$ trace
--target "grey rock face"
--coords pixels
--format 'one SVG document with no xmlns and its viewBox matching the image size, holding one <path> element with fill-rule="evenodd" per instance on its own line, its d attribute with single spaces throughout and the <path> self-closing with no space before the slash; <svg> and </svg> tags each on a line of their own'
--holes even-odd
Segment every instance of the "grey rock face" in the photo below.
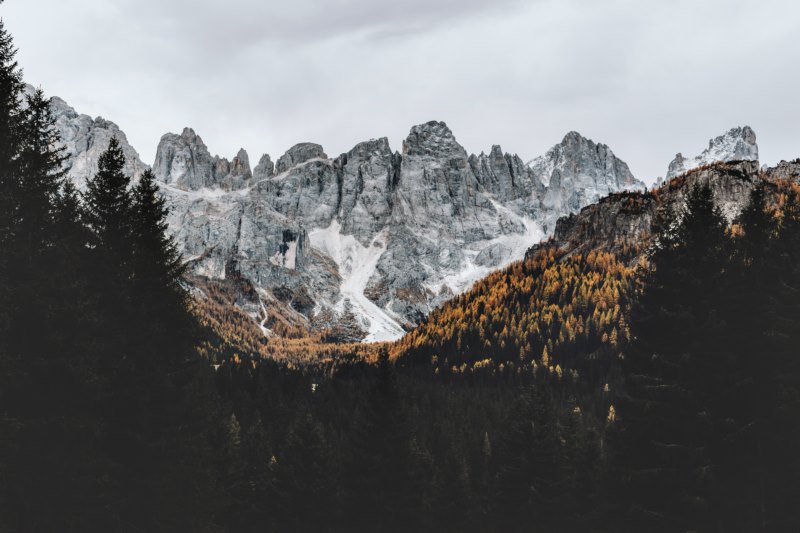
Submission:
<svg viewBox="0 0 800 533">
<path fill-rule="evenodd" d="M 667 183 L 658 188 L 658 196 L 650 192 L 636 192 L 612 194 L 596 203 L 583 208 L 579 213 L 560 218 L 557 222 L 552 242 L 567 253 L 587 252 L 595 248 L 619 253 L 625 245 L 634 245 L 646 242 L 658 209 L 666 209 L 678 215 L 684 204 L 686 195 L 694 184 L 707 185 L 711 188 L 716 203 L 730 223 L 738 216 L 749 200 L 749 193 L 760 178 L 758 163 L 753 161 L 738 161 L 726 163 L 717 163 L 687 172 L 685 180 L 679 180 L 675 183 Z"/>
<path fill-rule="evenodd" d="M 240 189 L 247 186 L 252 182 L 253 174 L 250 169 L 249 160 L 246 150 L 241 149 L 232 161 L 211 155 L 201 137 L 190 128 L 185 128 L 180 135 L 169 133 L 162 136 L 157 149 L 154 165 L 154 174 L 159 181 L 178 189 L 195 191 L 205 188 L 220 187 L 227 190 Z"/>
<path fill-rule="evenodd" d="M 668 180 L 695 168 L 719 162 L 736 161 L 758 161 L 758 149 L 755 132 L 748 126 L 731 128 L 724 134 L 710 140 L 709 145 L 702 153 L 693 158 L 686 158 L 679 152 L 669 166 L 666 178 Z"/>
<path fill-rule="evenodd" d="M 393 154 L 389 146 L 388 139 L 384 138 L 360 143 L 337 159 L 336 165 L 339 170 L 341 187 L 339 212 L 342 230 L 345 234 L 353 234 L 362 245 L 367 246 L 388 222 L 393 208 L 393 194 L 399 170 L 399 156 Z"/>
<path fill-rule="evenodd" d="M 115 123 L 99 117 L 93 119 L 87 115 L 78 113 L 62 99 L 54 96 L 51 100 L 51 109 L 68 159 L 65 163 L 69 175 L 79 189 L 83 189 L 88 181 L 96 174 L 98 159 L 107 148 L 112 138 L 117 137 L 126 159 L 124 171 L 136 179 L 149 167 L 141 161 L 137 152 L 128 142 L 126 135 Z M 27 85 L 26 92 L 31 93 L 34 87 Z"/>
<path fill-rule="evenodd" d="M 324 152 L 322 146 L 312 143 L 299 143 L 292 147 L 282 156 L 278 160 L 276 166 L 276 173 L 280 174 L 297 165 L 315 158 L 327 159 L 327 155 Z"/>
<path fill-rule="evenodd" d="M 217 181 L 223 189 L 230 190 L 241 189 L 249 185 L 253 179 L 253 174 L 250 169 L 248 154 L 244 149 L 240 149 L 236 156 L 232 160 L 228 165 L 226 160 L 218 160 L 218 169 L 215 176 L 224 176 Z"/>
<path fill-rule="evenodd" d="M 521 257 L 529 247 L 544 237 L 551 221 L 604 193 L 638 185 L 625 166 L 605 147 L 571 134 L 547 155 L 553 170 L 547 175 L 494 145 L 488 154 L 468 155 L 445 123 L 434 121 L 412 127 L 400 153 L 392 151 L 386 138 L 365 141 L 331 160 L 320 145 L 305 142 L 292 147 L 275 163 L 265 154 L 252 171 L 247 153 L 242 149 L 231 161 L 213 155 L 193 129 L 161 137 L 153 169 L 170 204 L 169 227 L 193 275 L 223 280 L 241 275 L 256 288 L 261 306 L 275 305 L 309 328 L 353 332 L 362 331 L 368 341 L 396 338 L 447 299 L 467 289 L 478 278 Z M 69 148 L 76 162 L 91 155 L 83 144 L 73 143 Z M 81 129 L 83 119 L 65 115 L 61 130 Z"/>
<path fill-rule="evenodd" d="M 253 177 L 255 181 L 259 181 L 274 176 L 274 168 L 275 166 L 268 154 L 264 154 L 260 159 L 257 165 L 253 170 Z"/>
<path fill-rule="evenodd" d="M 183 190 L 197 190 L 214 185 L 215 181 L 214 177 L 217 170 L 217 162 L 211 155 L 200 137 L 190 128 L 185 128 L 180 135 L 169 133 L 162 136 L 157 149 L 155 161 L 153 166 L 154 174 L 159 181 Z"/>
<path fill-rule="evenodd" d="M 767 179 L 771 181 L 774 181 L 782 179 L 792 181 L 796 183 L 800 183 L 800 159 L 796 159 L 791 161 L 781 161 L 774 167 L 769 167 L 762 169 Z"/>
<path fill-rule="evenodd" d="M 645 190 L 643 182 L 636 180 L 625 163 L 616 157 L 609 147 L 603 144 L 598 144 L 573 131 L 567 134 L 560 144 L 554 146 L 545 154 L 529 162 L 528 165 L 536 179 L 548 186 L 543 201 L 544 206 L 552 213 L 572 213 L 612 192 L 627 190 Z M 551 224 L 556 221 L 551 217 L 549 221 Z"/>
</svg>

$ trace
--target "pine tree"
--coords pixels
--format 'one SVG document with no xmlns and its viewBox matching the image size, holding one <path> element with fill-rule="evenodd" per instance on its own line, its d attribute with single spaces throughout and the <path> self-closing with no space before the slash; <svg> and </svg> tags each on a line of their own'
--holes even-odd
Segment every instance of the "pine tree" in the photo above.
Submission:
<svg viewBox="0 0 800 533">
<path fill-rule="evenodd" d="M 260 416 L 256 415 L 255 420 L 246 431 L 241 443 L 237 474 L 230 494 L 232 506 L 227 510 L 228 520 L 232 529 L 238 531 L 262 531 L 275 517 L 271 511 L 276 501 L 273 467 L 275 459 L 270 449 L 268 437 Z"/>
<path fill-rule="evenodd" d="M 129 352 L 128 341 L 135 336 L 131 329 L 133 319 L 131 301 L 132 296 L 134 216 L 132 196 L 128 188 L 130 180 L 124 173 L 125 158 L 117 138 L 112 138 L 107 149 L 98 159 L 98 173 L 87 183 L 87 189 L 83 196 L 85 208 L 84 219 L 90 230 L 89 244 L 92 256 L 90 274 L 95 280 L 101 296 L 99 312 L 104 324 L 104 334 L 98 341 L 108 345 L 108 349 L 103 350 L 108 357 L 118 348 L 122 349 L 113 359 L 125 359 L 125 352 Z"/>
<path fill-rule="evenodd" d="M 363 530 L 383 527 L 391 531 L 417 530 L 419 513 L 424 506 L 432 476 L 429 468 L 427 451 L 415 437 L 408 415 L 403 405 L 396 366 L 389 358 L 387 349 L 382 348 L 379 353 L 375 380 L 368 392 L 359 403 L 350 449 L 345 462 L 345 478 L 349 495 L 347 516 L 357 516 L 357 523 Z"/>
<path fill-rule="evenodd" d="M 13 225 L 10 239 L 6 242 L 5 250 L 9 258 L 7 272 L 16 295 L 10 305 L 15 310 L 11 322 L 11 339 L 18 344 L 17 350 L 24 349 L 39 351 L 43 350 L 42 341 L 46 339 L 39 331 L 41 323 L 55 319 L 56 310 L 45 302 L 52 298 L 48 293 L 59 290 L 60 275 L 55 247 L 57 206 L 64 175 L 62 167 L 64 159 L 50 109 L 50 102 L 40 89 L 26 97 L 27 103 L 18 129 L 19 151 L 15 165 L 16 189 L 8 194 L 16 197 L 12 200 L 21 214 Z"/>
<path fill-rule="evenodd" d="M 166 205 L 166 200 L 160 192 L 152 171 L 146 170 L 133 190 L 133 212 L 135 269 L 138 287 L 153 295 L 158 295 L 162 300 L 166 297 L 177 297 L 179 306 L 185 306 L 185 292 L 181 285 L 182 278 L 186 270 L 174 241 L 168 234 L 167 218 L 169 211 Z"/>
<path fill-rule="evenodd" d="M 5 28 L 4 22 L 0 19 L 0 181 L 0 190 L 8 192 L 13 176 L 12 166 L 17 156 L 19 138 L 17 134 L 21 117 L 21 97 L 23 89 L 22 73 L 15 58 L 17 50 L 14 46 L 12 37 Z M 2 213 L 8 215 L 7 211 L 3 208 Z"/>
<path fill-rule="evenodd" d="M 280 521 L 285 529 L 318 530 L 335 521 L 336 512 L 334 483 L 335 473 L 332 451 L 322 426 L 310 411 L 299 413 L 289 430 L 283 452 L 277 456 L 276 473 L 279 495 L 278 503 L 283 511 Z M 313 513 L 306 512 L 308 508 L 314 509 Z"/>
<path fill-rule="evenodd" d="M 82 359 L 85 366 L 87 357 L 91 357 L 98 319 L 97 312 L 97 303 L 100 296 L 88 274 L 91 269 L 91 258 L 87 246 L 90 240 L 90 232 L 83 220 L 84 214 L 80 196 L 72 181 L 68 179 L 63 184 L 55 205 L 53 237 L 54 246 L 51 251 L 51 268 L 55 271 L 53 284 L 57 284 L 58 303 L 54 312 L 58 316 L 47 330 L 52 334 L 54 344 L 61 348 L 57 351 L 64 357 L 70 358 L 74 361 Z"/>
<path fill-rule="evenodd" d="M 545 530 L 555 528 L 554 524 L 548 524 L 546 517 L 552 516 L 548 511 L 555 503 L 555 491 L 562 459 L 558 431 L 558 419 L 551 391 L 543 383 L 524 391 L 509 411 L 504 433 L 504 437 L 498 459 L 500 464 L 499 479 L 500 488 L 499 501 L 504 530 L 515 531 L 534 520 Z"/>
<path fill-rule="evenodd" d="M 615 403 L 620 433 L 624 435 L 620 450 L 616 451 L 620 473 L 626 481 L 621 486 L 625 509 L 621 512 L 631 521 L 627 526 L 657 531 L 709 527 L 714 502 L 708 499 L 718 481 L 712 463 L 717 436 L 716 425 L 722 413 L 717 411 L 720 391 L 725 389 L 732 356 L 725 348 L 724 328 L 719 316 L 723 305 L 724 279 L 729 251 L 725 219 L 714 204 L 712 191 L 707 185 L 695 185 L 688 192 L 684 209 L 676 218 L 667 214 L 658 222 L 662 225 L 650 256 L 650 265 L 644 276 L 644 288 L 634 309 L 631 326 L 635 341 L 624 362 L 627 377 L 626 392 Z"/>
<path fill-rule="evenodd" d="M 742 462 L 732 465 L 745 474 L 743 481 L 750 484 L 745 492 L 750 500 L 745 517 L 739 519 L 754 531 L 787 531 L 800 529 L 800 522 L 792 494 L 800 492 L 800 460 L 795 450 L 800 438 L 800 346 L 800 234 L 800 199 L 796 189 L 791 189 L 781 210 L 780 222 L 775 231 L 775 220 L 766 209 L 763 216 L 769 218 L 770 236 L 761 252 L 761 259 L 743 277 L 745 301 L 751 308 L 739 321 L 732 321 L 732 330 L 737 332 L 736 341 L 742 348 L 742 366 L 750 379 L 745 381 L 747 394 L 739 394 L 740 405 L 752 425 L 736 441 Z M 754 332 L 744 327 L 747 320 Z"/>
<path fill-rule="evenodd" d="M 20 188 L 19 209 L 25 214 L 21 221 L 17 237 L 31 253 L 35 253 L 34 248 L 48 245 L 52 239 L 56 202 L 66 174 L 62 164 L 66 160 L 55 125 L 55 120 L 50 107 L 50 99 L 45 97 L 42 89 L 37 89 L 31 94 L 26 96 L 27 105 L 23 113 L 20 128 L 21 147 L 16 167 L 19 174 Z"/>
<path fill-rule="evenodd" d="M 19 211 L 16 201 L 18 186 L 18 177 L 15 167 L 19 149 L 19 137 L 18 132 L 21 119 L 21 96 L 23 88 L 22 73 L 15 59 L 16 53 L 12 38 L 5 28 L 4 22 L 0 19 L 0 250 L 4 250 L 0 255 L 0 358 L 9 349 L 4 346 L 9 328 L 8 320 L 14 312 L 10 304 L 9 284 L 12 278 L 7 271 L 11 258 L 5 250 L 13 234 L 13 228 L 18 221 Z"/>
<path fill-rule="evenodd" d="M 751 191 L 748 203 L 739 216 L 739 222 L 744 234 L 738 238 L 737 247 L 745 266 L 750 266 L 762 259 L 768 259 L 767 249 L 770 241 L 774 236 L 777 230 L 777 222 L 768 209 L 766 204 L 767 182 L 759 181 Z M 752 273 L 757 272 L 753 269 Z"/>
<path fill-rule="evenodd" d="M 142 320 L 154 328 L 148 335 L 146 341 L 151 344 L 159 344 L 161 353 L 166 352 L 177 357 L 184 357 L 188 348 L 184 341 L 188 339 L 193 322 L 187 310 L 188 296 L 182 284 L 185 268 L 173 238 L 168 235 L 166 198 L 160 193 L 152 171 L 145 171 L 132 191 L 131 220 L 131 241 L 132 303 L 134 310 Z M 160 316 L 160 321 L 146 321 L 148 315 Z"/>
<path fill-rule="evenodd" d="M 125 157 L 118 141 L 115 137 L 110 140 L 108 148 L 98 159 L 98 172 L 88 183 L 84 199 L 86 206 L 86 221 L 92 231 L 92 247 L 108 256 L 109 260 L 116 260 L 122 275 L 128 275 L 131 268 L 130 247 L 131 249 L 133 211 L 131 194 L 129 190 L 130 178 L 124 174 Z"/>
</svg>

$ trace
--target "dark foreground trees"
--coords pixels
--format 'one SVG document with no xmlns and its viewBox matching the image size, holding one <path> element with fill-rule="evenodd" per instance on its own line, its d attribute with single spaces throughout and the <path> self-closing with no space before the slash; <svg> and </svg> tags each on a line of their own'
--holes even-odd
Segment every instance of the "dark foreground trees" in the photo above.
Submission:
<svg viewBox="0 0 800 533">
<path fill-rule="evenodd" d="M 98 173 L 82 196 L 64 177 L 62 156 L 47 98 L 39 91 L 24 93 L 10 36 L 0 27 L 0 310 L 0 528 L 14 531 L 90 531 L 207 530 L 213 522 L 214 452 L 219 420 L 214 416 L 216 399 L 211 381 L 201 376 L 212 371 L 192 351 L 193 322 L 181 283 L 182 267 L 173 243 L 166 235 L 166 210 L 150 175 L 143 177 L 134 187 L 122 171 L 124 159 L 115 139 L 100 159 Z"/>
<path fill-rule="evenodd" d="M 800 332 L 797 276 L 796 193 L 792 192 L 783 208 L 776 213 L 766 204 L 765 184 L 756 186 L 733 236 L 726 233 L 726 225 L 707 186 L 695 186 L 688 195 L 684 212 L 677 218 L 667 217 L 653 251 L 632 321 L 633 338 L 624 363 L 626 386 L 617 403 L 620 420 L 611 441 L 618 483 L 619 523 L 632 530 L 665 531 L 791 531 L 800 526 L 787 503 L 796 496 L 800 470 L 793 450 L 798 441 L 797 363 Z"/>
</svg>

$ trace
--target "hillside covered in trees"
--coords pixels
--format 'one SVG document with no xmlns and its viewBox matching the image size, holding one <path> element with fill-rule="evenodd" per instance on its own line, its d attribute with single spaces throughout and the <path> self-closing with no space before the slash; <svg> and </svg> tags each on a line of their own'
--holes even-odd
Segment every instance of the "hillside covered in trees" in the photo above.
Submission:
<svg viewBox="0 0 800 533">
<path fill-rule="evenodd" d="M 800 196 L 791 181 L 737 175 L 736 165 L 714 171 L 733 184 L 730 197 L 715 193 L 704 168 L 677 178 L 658 191 L 610 197 L 561 224 L 555 240 L 531 251 L 525 260 L 493 274 L 442 307 L 395 345 L 339 345 L 274 322 L 269 325 L 284 336 L 266 341 L 257 323 L 227 303 L 248 293 L 248 286 L 206 284 L 201 295 L 187 293 L 182 261 L 166 231 L 166 205 L 149 173 L 134 183 L 124 172 L 124 154 L 112 140 L 85 192 L 77 192 L 61 171 L 61 153 L 44 93 L 24 97 L 11 35 L 0 28 L 0 531 L 210 531 L 792 531 L 800 529 L 795 506 L 800 489 L 800 367 Z M 736 200 L 745 206 L 731 224 L 722 213 Z"/>
</svg>

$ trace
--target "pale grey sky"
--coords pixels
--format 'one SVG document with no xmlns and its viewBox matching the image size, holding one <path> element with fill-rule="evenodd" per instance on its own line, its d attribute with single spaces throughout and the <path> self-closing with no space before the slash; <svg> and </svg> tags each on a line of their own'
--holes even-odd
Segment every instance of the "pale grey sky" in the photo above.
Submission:
<svg viewBox="0 0 800 533">
<path fill-rule="evenodd" d="M 151 164 L 160 135 L 191 126 L 203 137 L 211 152 L 231 158 L 241 146 L 247 149 L 253 164 L 264 151 L 276 158 L 297 141 L 320 142 L 334 156 L 369 138 L 387 136 L 397 151 L 412 125 L 434 119 L 446 121 L 468 152 L 488 151 L 493 143 L 528 160 L 542 153 L 572 129 L 609 146 L 645 182 L 663 174 L 676 151 L 695 156 L 711 138 L 734 126 L 748 124 L 757 132 L 762 163 L 800 157 L 800 4 L 792 0 L 390 0 L 226 0 L 5 0 L 0 15 L 15 38 L 26 80 L 66 100 L 80 112 L 103 116 L 118 123 L 145 161 Z"/>
</svg>

